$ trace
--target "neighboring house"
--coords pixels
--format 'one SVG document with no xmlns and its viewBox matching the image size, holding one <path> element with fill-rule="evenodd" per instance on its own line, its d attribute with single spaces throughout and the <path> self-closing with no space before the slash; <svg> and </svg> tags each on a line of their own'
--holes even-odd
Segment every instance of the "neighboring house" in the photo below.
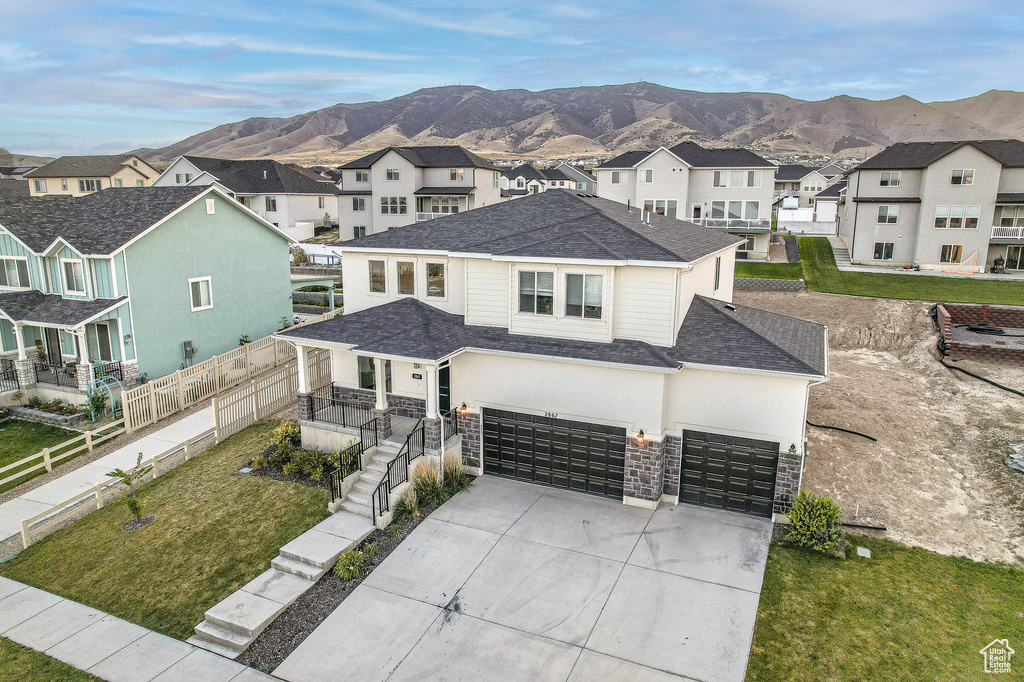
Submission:
<svg viewBox="0 0 1024 682">
<path fill-rule="evenodd" d="M 835 173 L 836 166 L 831 165 L 821 169 L 816 169 L 801 165 L 781 165 L 776 168 L 774 195 L 776 204 L 780 204 L 784 198 L 798 198 L 798 208 L 814 208 L 816 195 L 842 178 L 842 171 Z"/>
<path fill-rule="evenodd" d="M 560 171 L 570 179 L 575 182 L 575 190 L 589 194 L 597 195 L 597 184 L 596 177 L 582 168 L 563 162 L 554 168 Z"/>
<path fill-rule="evenodd" d="M 322 179 L 326 179 L 333 183 L 340 189 L 342 189 L 343 174 L 338 168 L 323 166 L 313 166 L 308 169 L 320 175 Z"/>
<path fill-rule="evenodd" d="M 523 164 L 517 167 L 503 172 L 501 179 L 502 196 L 510 198 L 540 193 L 550 189 L 572 189 L 583 192 L 586 185 L 585 176 L 580 172 L 565 164 L 550 168 L 538 168 L 531 164 Z M 576 171 L 573 175 L 569 176 L 569 171 Z"/>
<path fill-rule="evenodd" d="M 687 221 L 740 236 L 744 241 L 738 252 L 740 258 L 767 259 L 770 234 L 775 165 L 746 149 L 706 149 L 692 142 L 683 142 L 670 148 L 662 147 L 654 151 L 627 152 L 596 167 L 597 195 L 658 214 Z"/>
<path fill-rule="evenodd" d="M 340 167 L 343 177 L 339 225 L 340 239 L 346 240 L 501 202 L 500 170 L 489 161 L 459 146 L 386 147 Z"/>
<path fill-rule="evenodd" d="M 839 234 L 848 246 L 853 263 L 880 264 L 918 264 L 923 268 L 982 272 L 1001 256 L 1010 270 L 1024 270 L 1024 140 L 998 140 L 896 143 L 848 172 L 848 187 L 839 204 Z"/>
<path fill-rule="evenodd" d="M 280 328 L 282 318 L 291 319 L 291 283 L 287 236 L 250 212 L 216 187 L 148 188 L 108 189 L 81 197 L 0 199 L 0 350 L 6 366 L 15 365 L 22 388 L 76 393 L 78 403 L 92 376 L 113 375 L 128 385 L 144 374 L 154 378 L 235 348 L 243 334 L 255 340 Z"/>
<path fill-rule="evenodd" d="M 307 239 L 314 236 L 316 226 L 337 221 L 339 213 L 338 198 L 340 191 L 332 181 L 311 170 L 267 159 L 255 160 L 231 160 L 192 156 L 180 156 L 156 179 L 155 186 L 203 186 L 215 184 L 237 199 L 241 204 L 297 240 Z"/>
<path fill-rule="evenodd" d="M 314 348 L 330 352 L 330 376 L 300 374 L 299 415 L 304 444 L 332 447 L 374 417 L 383 444 L 377 454 L 392 453 L 421 417 L 426 451 L 452 448 L 456 426 L 463 460 L 474 473 L 503 476 L 610 497 L 644 507 L 686 502 L 767 516 L 786 510 L 798 490 L 805 452 L 805 422 L 809 387 L 827 380 L 827 330 L 822 325 L 731 304 L 735 253 L 741 240 L 729 234 L 572 191 L 555 190 L 437 221 L 429 229 L 401 228 L 337 247 L 343 256 L 345 315 L 276 335 L 296 345 L 303 368 Z M 368 503 L 374 479 L 345 500 Z"/>
<path fill-rule="evenodd" d="M 775 172 L 773 196 L 776 203 L 781 203 L 781 199 L 786 198 L 798 197 L 802 186 L 800 181 L 815 169 L 806 166 L 797 164 L 782 164 L 777 167 Z"/>
<path fill-rule="evenodd" d="M 24 179 L 25 175 L 39 167 L 35 166 L 6 166 L 4 167 L 0 167 L 0 179 Z"/>
<path fill-rule="evenodd" d="M 130 155 L 113 155 L 109 156 L 63 156 L 24 175 L 29 180 L 31 196 L 80 196 L 111 187 L 149 187 L 161 173 L 138 156 Z"/>
<path fill-rule="evenodd" d="M 838 215 L 838 206 L 847 188 L 847 182 L 843 180 L 830 185 L 814 196 L 814 211 L 815 219 L 820 222 L 836 222 Z"/>
</svg>

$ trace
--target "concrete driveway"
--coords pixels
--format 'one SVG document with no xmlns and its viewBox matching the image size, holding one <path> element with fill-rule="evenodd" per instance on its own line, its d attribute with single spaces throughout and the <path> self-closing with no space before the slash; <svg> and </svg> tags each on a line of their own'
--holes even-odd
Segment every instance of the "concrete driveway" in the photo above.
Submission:
<svg viewBox="0 0 1024 682">
<path fill-rule="evenodd" d="M 662 507 L 655 512 L 625 506 L 616 501 L 492 477 L 483 477 L 432 514 L 273 672 L 277 676 L 293 682 L 328 680 L 507 680 L 576 682 L 625 679 L 649 682 L 690 678 L 707 682 L 744 679 L 771 530 L 768 520 L 685 505 Z"/>
</svg>

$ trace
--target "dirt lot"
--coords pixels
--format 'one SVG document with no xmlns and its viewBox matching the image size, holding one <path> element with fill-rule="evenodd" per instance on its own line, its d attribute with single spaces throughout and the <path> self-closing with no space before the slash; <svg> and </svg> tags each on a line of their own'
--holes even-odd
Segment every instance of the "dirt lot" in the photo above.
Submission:
<svg viewBox="0 0 1024 682">
<path fill-rule="evenodd" d="M 888 526 L 888 538 L 946 554 L 1006 562 L 1024 562 L 1024 475 L 1003 466 L 1008 442 L 1024 442 L 1024 399 L 943 367 L 936 360 L 934 336 L 927 303 L 813 293 L 737 292 L 735 302 L 830 325 L 830 382 L 811 389 L 809 421 L 840 426 L 876 436 L 878 443 L 840 432 L 808 427 L 809 455 L 803 483 L 809 491 L 831 494 L 839 503 L 847 520 Z M 959 366 L 1024 391 L 1024 367 L 963 361 Z"/>
</svg>

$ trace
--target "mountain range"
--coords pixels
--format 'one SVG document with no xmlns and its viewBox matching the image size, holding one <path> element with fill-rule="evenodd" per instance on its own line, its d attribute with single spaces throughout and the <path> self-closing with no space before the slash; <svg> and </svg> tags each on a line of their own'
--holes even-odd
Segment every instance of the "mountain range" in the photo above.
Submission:
<svg viewBox="0 0 1024 682">
<path fill-rule="evenodd" d="M 252 118 L 219 126 L 163 148 L 134 150 L 152 163 L 165 164 L 182 154 L 232 158 L 273 158 L 304 163 L 326 163 L 347 160 L 387 145 L 458 144 L 490 158 L 530 158 L 541 159 L 597 157 L 691 140 L 707 146 L 744 146 L 764 154 L 809 154 L 867 156 L 894 142 L 926 140 L 993 139 L 1024 136 L 1024 93 L 995 90 L 957 101 L 924 103 L 906 96 L 879 101 L 843 96 L 809 102 L 771 93 L 705 93 L 642 82 L 632 84 L 565 88 L 535 92 L 519 89 L 494 91 L 474 86 L 447 86 L 423 89 L 386 101 L 336 105 L 286 118 Z"/>
</svg>

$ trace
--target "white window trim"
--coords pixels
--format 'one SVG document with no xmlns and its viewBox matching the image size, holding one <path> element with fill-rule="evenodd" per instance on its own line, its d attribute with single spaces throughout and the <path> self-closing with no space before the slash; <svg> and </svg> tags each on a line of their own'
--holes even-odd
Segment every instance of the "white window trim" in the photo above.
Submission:
<svg viewBox="0 0 1024 682">
<path fill-rule="evenodd" d="M 560 319 L 571 320 L 577 320 L 590 323 L 607 321 L 606 302 L 606 288 L 608 280 L 608 274 L 604 273 L 584 272 L 576 270 L 564 269 L 561 272 L 561 279 L 566 282 L 561 302 Z M 586 299 L 586 277 L 602 277 L 601 302 L 601 316 L 597 318 L 585 317 Z M 582 308 L 581 316 L 569 315 L 567 312 L 568 300 L 568 277 L 571 275 L 578 275 L 583 276 L 584 280 Z"/>
<path fill-rule="evenodd" d="M 388 270 L 390 259 L 386 257 L 379 258 L 367 258 L 367 292 L 369 296 L 380 297 L 387 297 L 389 290 L 389 283 Z M 372 290 L 372 279 L 371 262 L 382 262 L 384 271 L 384 291 L 378 292 Z"/>
<path fill-rule="evenodd" d="M 424 278 L 424 299 L 430 301 L 447 302 L 449 299 L 450 285 L 450 270 L 448 261 L 439 259 L 425 259 L 423 268 Z M 444 296 L 434 296 L 430 294 L 429 265 L 441 265 L 443 268 L 444 292 Z"/>
<path fill-rule="evenodd" d="M 188 281 L 188 294 L 190 302 L 191 311 L 193 312 L 211 309 L 214 307 L 214 300 L 212 286 L 212 276 L 203 276 L 205 277 L 191 278 Z M 209 305 L 196 307 L 192 299 L 192 284 L 196 282 L 201 282 L 205 280 L 208 284 L 208 287 L 210 300 Z"/>
<path fill-rule="evenodd" d="M 5 291 L 22 291 L 31 289 L 31 273 L 28 266 L 28 258 L 24 256 L 12 256 L 4 255 L 0 257 L 0 267 L 6 267 L 2 262 L 7 260 L 24 261 L 26 265 L 26 271 L 28 274 L 29 281 L 27 286 L 21 287 L 4 286 L 0 284 L 0 290 Z"/>
<path fill-rule="evenodd" d="M 962 244 L 950 243 L 952 244 L 940 244 L 940 255 L 939 262 L 942 264 L 959 264 L 963 261 L 959 260 L 942 261 L 942 251 L 946 246 L 951 247 L 950 251 L 950 255 L 952 258 L 953 250 L 956 246 L 960 248 L 960 256 L 962 259 L 964 250 L 964 245 Z"/>
<path fill-rule="evenodd" d="M 558 268 L 545 269 L 524 267 L 521 269 L 517 267 L 514 274 L 515 289 L 512 304 L 513 315 L 524 315 L 546 319 L 556 319 L 565 318 L 564 314 L 559 316 L 559 290 L 558 286 L 559 276 Z M 552 313 L 536 313 L 536 300 L 537 296 L 536 277 L 540 273 L 552 273 Z M 534 294 L 534 312 L 522 311 L 520 303 L 520 274 L 524 272 L 531 272 L 535 275 Z M 570 319 L 580 319 L 574 317 Z"/>
<path fill-rule="evenodd" d="M 400 181 L 401 175 L 401 169 L 397 168 L 389 168 L 385 170 L 385 180 L 389 182 L 396 182 Z M 387 177 L 392 174 L 395 177 Z"/>
<path fill-rule="evenodd" d="M 976 169 L 970 168 L 963 168 L 959 169 L 955 168 L 950 170 L 950 186 L 973 186 L 973 182 L 976 174 Z M 962 174 L 960 183 L 953 183 L 953 175 L 956 171 L 960 171 Z M 962 182 L 968 172 L 971 172 L 971 182 Z"/>
<path fill-rule="evenodd" d="M 395 258 L 393 262 L 395 265 L 395 294 L 396 298 L 408 297 L 413 298 L 417 297 L 417 292 L 419 288 L 416 275 L 417 269 L 417 262 L 416 258 L 408 259 Z M 402 293 L 399 272 L 399 265 L 403 263 L 407 263 L 412 265 L 413 275 L 413 293 Z"/>
<path fill-rule="evenodd" d="M 80 259 L 60 258 L 59 260 L 64 296 L 69 294 L 77 296 L 79 295 L 88 296 L 89 284 L 87 278 L 87 272 L 84 266 L 84 260 Z M 78 263 L 82 270 L 82 275 L 84 290 L 73 290 L 67 280 L 65 262 Z"/>
</svg>

